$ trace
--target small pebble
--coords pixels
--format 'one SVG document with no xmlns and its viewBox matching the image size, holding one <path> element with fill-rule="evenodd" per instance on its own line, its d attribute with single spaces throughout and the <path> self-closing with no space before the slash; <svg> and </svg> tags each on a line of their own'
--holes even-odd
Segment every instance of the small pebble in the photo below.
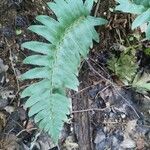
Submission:
<svg viewBox="0 0 150 150">
<path fill-rule="evenodd" d="M 121 116 L 124 120 L 126 117 L 126 115 L 125 114 L 121 114 Z"/>
</svg>

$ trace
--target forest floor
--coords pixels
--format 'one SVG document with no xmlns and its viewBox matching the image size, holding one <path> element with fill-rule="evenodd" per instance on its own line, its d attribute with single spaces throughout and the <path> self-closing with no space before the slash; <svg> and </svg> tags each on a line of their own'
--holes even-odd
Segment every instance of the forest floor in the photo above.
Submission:
<svg viewBox="0 0 150 150">
<path fill-rule="evenodd" d="M 40 37 L 28 31 L 27 27 L 32 24 L 36 23 L 35 17 L 40 14 L 45 14 L 52 15 L 51 11 L 47 9 L 46 4 L 47 0 L 1 0 L 0 3 L 0 150 L 55 150 L 59 149 L 66 150 L 144 150 L 150 150 L 150 101 L 149 94 L 145 95 L 139 93 L 132 89 L 125 86 L 121 80 L 108 69 L 107 64 L 108 60 L 114 52 L 118 54 L 126 47 L 130 45 L 140 45 L 136 51 L 138 56 L 137 62 L 140 67 L 140 70 L 150 71 L 150 56 L 145 55 L 142 50 L 145 48 L 150 48 L 150 43 L 147 41 L 137 40 L 137 39 L 130 41 L 133 34 L 131 28 L 132 16 L 129 14 L 124 14 L 112 12 L 109 8 L 114 8 L 114 1 L 104 0 L 94 5 L 92 13 L 95 16 L 102 16 L 109 21 L 108 25 L 96 28 L 100 35 L 101 40 L 100 43 L 94 43 L 94 48 L 91 50 L 87 60 L 83 61 L 80 70 L 80 74 L 79 78 L 80 82 L 79 91 L 75 92 L 71 91 L 69 95 L 72 99 L 73 109 L 70 122 L 65 124 L 62 133 L 59 146 L 53 145 L 48 135 L 40 131 L 34 123 L 32 118 L 28 118 L 27 114 L 28 110 L 24 108 L 24 100 L 20 99 L 20 93 L 25 87 L 29 85 L 31 81 L 26 81 L 20 82 L 18 78 L 22 73 L 29 69 L 29 66 L 23 65 L 23 59 L 32 54 L 29 51 L 21 49 L 21 44 L 26 41 L 33 40 L 43 40 Z M 137 34 L 141 34 L 140 31 L 136 31 Z"/>
</svg>

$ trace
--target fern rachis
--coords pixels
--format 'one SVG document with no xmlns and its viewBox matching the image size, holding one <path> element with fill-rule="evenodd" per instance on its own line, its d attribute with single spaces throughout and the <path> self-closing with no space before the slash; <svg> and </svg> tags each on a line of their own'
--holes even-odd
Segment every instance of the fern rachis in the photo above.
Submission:
<svg viewBox="0 0 150 150">
<path fill-rule="evenodd" d="M 48 42 L 46 43 L 36 41 L 32 41 L 22 44 L 22 47 L 26 48 L 33 51 L 38 52 L 38 54 L 27 57 L 24 61 L 25 64 L 30 64 L 38 66 L 28 71 L 22 75 L 21 79 L 41 79 L 41 81 L 34 83 L 25 89 L 22 93 L 21 97 L 29 97 L 25 105 L 25 106 L 30 108 L 29 116 L 34 116 L 35 123 L 39 123 L 39 127 L 50 134 L 54 142 L 57 142 L 61 130 L 63 125 L 63 122 L 67 120 L 67 115 L 70 111 L 71 101 L 66 95 L 66 89 L 70 89 L 77 90 L 79 83 L 77 78 L 78 74 L 78 68 L 80 64 L 82 58 L 86 58 L 89 50 L 88 51 L 89 47 L 93 45 L 93 40 L 99 43 L 99 37 L 94 27 L 95 26 L 105 24 L 106 20 L 90 16 L 90 12 L 93 4 L 93 0 L 86 0 L 84 4 L 82 0 L 55 0 L 55 2 L 48 3 L 48 5 L 53 11 L 57 16 L 57 20 L 53 19 L 50 17 L 43 15 L 37 16 L 36 19 L 43 25 L 33 25 L 28 28 L 35 33 L 44 37 Z"/>
</svg>

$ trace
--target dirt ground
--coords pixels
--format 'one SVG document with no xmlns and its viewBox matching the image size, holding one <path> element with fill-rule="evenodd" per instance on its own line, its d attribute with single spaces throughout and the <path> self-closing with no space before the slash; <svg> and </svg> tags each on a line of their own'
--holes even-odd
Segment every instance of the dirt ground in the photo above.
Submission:
<svg viewBox="0 0 150 150">
<path fill-rule="evenodd" d="M 60 141 L 58 146 L 52 144 L 50 137 L 47 134 L 40 131 L 34 123 L 32 118 L 28 118 L 27 114 L 28 110 L 24 108 L 24 99 L 20 99 L 20 92 L 32 82 L 30 81 L 19 82 L 19 76 L 32 66 L 23 65 L 22 60 L 32 54 L 29 51 L 21 49 L 21 44 L 26 41 L 33 40 L 43 40 L 42 38 L 28 31 L 27 27 L 32 24 L 36 24 L 35 16 L 42 14 L 52 15 L 51 11 L 47 9 L 46 4 L 47 0 L 1 0 L 0 3 L 0 150 L 60 150 L 58 149 L 67 150 L 150 150 L 150 112 L 149 108 L 150 104 L 150 95 L 145 96 L 136 92 L 130 88 L 124 87 L 122 82 L 108 70 L 106 61 L 110 58 L 113 50 L 120 51 L 121 47 L 120 45 L 127 46 L 129 45 L 128 36 L 132 35 L 131 24 L 133 18 L 131 15 L 112 12 L 109 8 L 114 8 L 114 1 L 104 0 L 94 5 L 92 14 L 96 16 L 102 16 L 110 21 L 106 27 L 96 27 L 101 39 L 101 43 L 94 43 L 94 47 L 90 52 L 88 60 L 83 61 L 80 70 L 80 74 L 79 78 L 80 82 L 79 92 L 70 91 L 69 95 L 72 99 L 73 107 L 72 105 L 73 110 L 70 116 L 70 123 L 64 125 Z M 140 64 L 140 68 L 150 72 L 150 58 L 142 53 L 142 49 L 138 49 Z M 141 48 L 146 47 L 150 47 L 150 43 L 148 41 L 140 42 Z"/>
</svg>

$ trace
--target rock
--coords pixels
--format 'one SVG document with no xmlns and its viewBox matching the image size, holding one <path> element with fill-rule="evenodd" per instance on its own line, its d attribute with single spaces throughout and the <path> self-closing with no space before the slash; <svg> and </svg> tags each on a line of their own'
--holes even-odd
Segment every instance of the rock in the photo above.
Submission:
<svg viewBox="0 0 150 150">
<path fill-rule="evenodd" d="M 98 131 L 98 132 L 94 141 L 95 144 L 96 142 L 96 144 L 101 142 L 102 141 L 106 138 L 106 136 L 103 131 Z"/>
<path fill-rule="evenodd" d="M 6 106 L 4 109 L 10 114 L 14 112 L 15 110 L 16 109 L 12 106 Z"/>
<path fill-rule="evenodd" d="M 19 4 L 21 4 L 23 0 L 8 0 L 8 6 L 11 7 L 17 7 L 21 5 Z"/>
<path fill-rule="evenodd" d="M 26 28 L 29 24 L 28 19 L 26 17 L 22 16 L 17 16 L 15 19 L 15 23 L 16 27 L 22 28 Z"/>
<path fill-rule="evenodd" d="M 136 145 L 134 141 L 128 137 L 129 138 L 127 138 L 122 142 L 120 146 L 125 149 L 134 148 L 136 147 Z"/>
<path fill-rule="evenodd" d="M 12 38 L 15 34 L 15 33 L 12 27 L 11 26 L 8 26 L 4 27 L 0 29 L 0 33 L 7 38 Z"/>
<path fill-rule="evenodd" d="M 0 97 L 0 110 L 4 109 L 8 104 L 9 103 L 8 99 L 1 99 Z"/>
<path fill-rule="evenodd" d="M 6 65 L 4 65 L 3 61 L 0 57 L 0 86 L 4 84 L 6 76 L 5 78 L 5 73 L 8 69 L 8 66 Z"/>
</svg>

